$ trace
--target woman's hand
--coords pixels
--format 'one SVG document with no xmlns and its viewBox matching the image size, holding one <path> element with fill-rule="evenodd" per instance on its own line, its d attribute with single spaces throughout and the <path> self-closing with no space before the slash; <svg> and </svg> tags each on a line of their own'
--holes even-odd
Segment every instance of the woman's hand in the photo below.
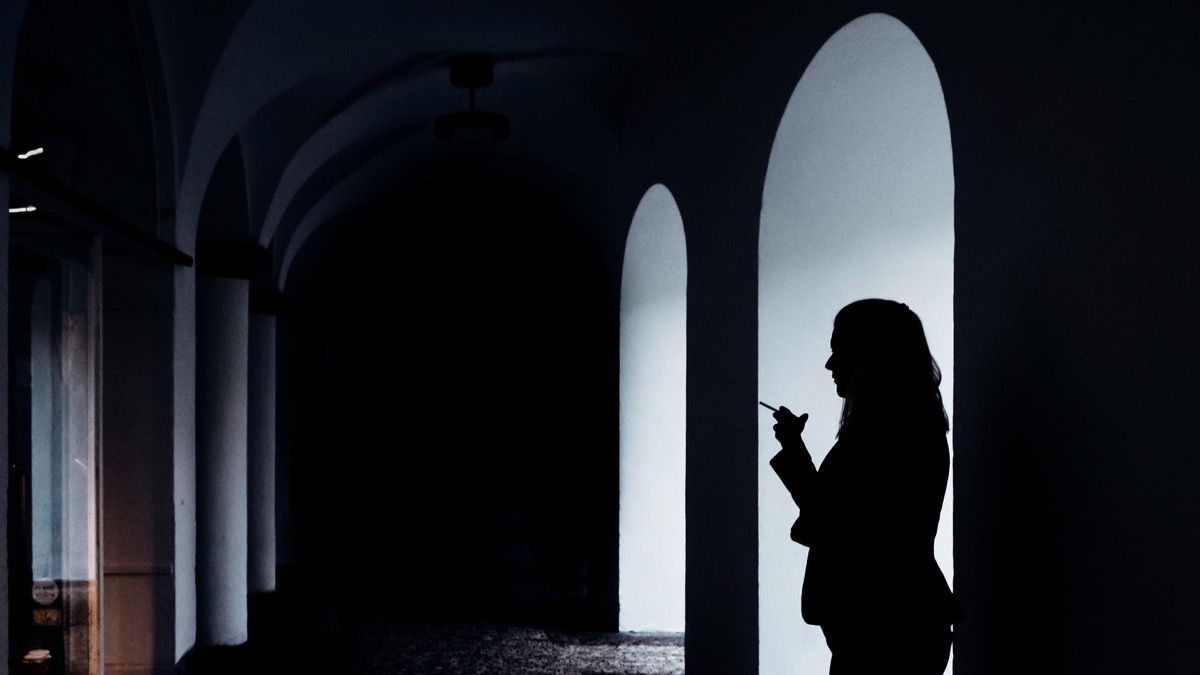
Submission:
<svg viewBox="0 0 1200 675">
<path fill-rule="evenodd" d="M 776 421 L 773 429 L 782 449 L 771 458 L 770 465 L 784 484 L 796 505 L 803 509 L 812 492 L 812 483 L 816 476 L 816 469 L 802 439 L 802 433 L 808 418 L 808 413 L 797 416 L 785 407 L 781 406 L 773 415 Z M 794 533 L 793 540 L 800 535 Z"/>
<path fill-rule="evenodd" d="M 783 448 L 795 447 L 803 445 L 802 434 L 809 415 L 807 413 L 797 416 L 784 406 L 780 406 L 779 410 L 773 413 L 776 423 L 773 428 L 776 438 Z"/>
</svg>

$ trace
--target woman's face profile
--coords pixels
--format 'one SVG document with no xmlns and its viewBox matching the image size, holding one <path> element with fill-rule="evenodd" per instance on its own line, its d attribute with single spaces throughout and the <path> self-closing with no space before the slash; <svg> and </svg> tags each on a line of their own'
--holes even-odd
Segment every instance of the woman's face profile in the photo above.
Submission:
<svg viewBox="0 0 1200 675">
<path fill-rule="evenodd" d="M 853 381 L 853 362 L 844 338 L 839 336 L 839 332 L 835 329 L 830 341 L 831 355 L 825 364 L 825 368 L 830 371 L 835 384 L 837 395 L 842 398 L 848 398 L 852 390 Z"/>
</svg>

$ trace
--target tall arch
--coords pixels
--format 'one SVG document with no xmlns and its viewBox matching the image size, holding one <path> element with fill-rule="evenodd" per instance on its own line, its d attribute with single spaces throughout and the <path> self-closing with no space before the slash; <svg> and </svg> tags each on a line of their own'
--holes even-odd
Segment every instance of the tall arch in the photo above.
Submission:
<svg viewBox="0 0 1200 675">
<path fill-rule="evenodd" d="M 684 539 L 686 332 L 686 247 L 682 219 L 671 192 L 659 183 L 648 190 L 636 210 L 627 240 L 622 274 L 620 327 L 620 510 L 619 625 L 622 630 L 683 632 L 684 628 Z"/>
<path fill-rule="evenodd" d="M 774 141 L 764 187 L 759 250 L 759 388 L 765 402 L 811 413 L 805 439 L 818 465 L 834 441 L 841 403 L 823 366 L 829 354 L 829 339 L 836 310 L 854 300 L 870 296 L 897 299 L 910 305 L 923 320 L 933 351 L 945 374 L 941 392 L 952 415 L 953 369 L 953 169 L 948 119 L 937 71 L 919 40 L 900 20 L 884 14 L 868 14 L 850 22 L 831 36 L 810 62 L 786 107 Z M 777 449 L 770 415 L 763 413 L 759 431 L 760 477 L 760 662 L 763 675 L 827 670 L 829 653 L 819 628 L 803 623 L 798 599 L 808 550 L 790 541 L 788 533 L 796 509 L 767 462 Z M 952 493 L 948 489 L 935 552 L 944 571 L 951 578 Z"/>
</svg>

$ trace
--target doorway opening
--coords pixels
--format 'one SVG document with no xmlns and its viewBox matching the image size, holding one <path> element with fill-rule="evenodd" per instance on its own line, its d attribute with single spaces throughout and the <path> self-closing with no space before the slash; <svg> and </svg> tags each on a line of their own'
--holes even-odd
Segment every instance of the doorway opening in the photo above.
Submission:
<svg viewBox="0 0 1200 675">
<path fill-rule="evenodd" d="M 658 183 L 647 191 L 637 208 L 627 238 L 621 285 L 620 334 L 620 507 L 619 628 L 624 631 L 684 632 L 685 511 L 686 313 L 687 265 L 683 220 L 668 188 Z"/>
<path fill-rule="evenodd" d="M 26 220 L 14 220 L 11 233 L 9 334 L 10 354 L 10 410 L 9 577 L 11 581 L 10 620 L 13 641 L 11 671 L 19 672 L 26 658 L 47 664 L 51 673 L 86 675 L 99 672 L 100 656 L 99 508 L 98 377 L 99 351 L 99 237 L 42 225 L 27 231 Z"/>
<path fill-rule="evenodd" d="M 764 186 L 759 248 L 759 389 L 765 402 L 811 413 L 804 437 L 818 466 L 835 439 L 841 403 L 824 368 L 834 316 L 841 307 L 859 298 L 878 297 L 906 302 L 921 318 L 934 355 L 943 370 L 943 401 L 953 421 L 953 332 L 954 186 L 949 124 L 937 71 L 918 38 L 900 21 L 886 14 L 869 14 L 850 22 L 830 37 L 809 63 L 785 110 L 774 142 Z M 794 504 L 767 464 L 777 448 L 770 415 L 763 414 L 759 426 L 760 660 L 763 675 L 827 671 L 830 655 L 820 629 L 802 622 L 799 600 L 807 551 L 787 536 L 795 514 Z M 952 583 L 952 479 L 945 500 L 934 553 Z"/>
</svg>

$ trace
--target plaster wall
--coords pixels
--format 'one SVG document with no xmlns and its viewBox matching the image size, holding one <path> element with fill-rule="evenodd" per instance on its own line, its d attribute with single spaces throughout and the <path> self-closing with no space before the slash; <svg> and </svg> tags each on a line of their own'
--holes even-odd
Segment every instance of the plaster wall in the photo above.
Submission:
<svg viewBox="0 0 1200 675">
<path fill-rule="evenodd" d="M 103 525 L 105 667 L 114 672 L 172 666 L 174 659 L 176 544 L 174 457 L 171 451 L 173 430 L 172 353 L 173 305 L 170 262 L 109 250 L 105 276 L 103 373 Z"/>
</svg>

